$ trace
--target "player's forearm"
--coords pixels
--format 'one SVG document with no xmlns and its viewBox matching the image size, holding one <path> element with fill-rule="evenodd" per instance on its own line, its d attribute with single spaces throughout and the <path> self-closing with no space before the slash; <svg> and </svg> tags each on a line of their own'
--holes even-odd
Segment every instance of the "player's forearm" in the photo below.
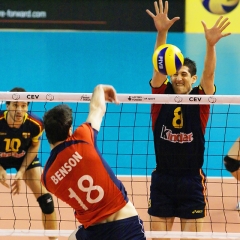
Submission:
<svg viewBox="0 0 240 240">
<path fill-rule="evenodd" d="M 206 55 L 204 65 L 204 69 L 206 73 L 206 74 L 211 75 L 213 75 L 215 71 L 216 67 L 216 50 L 215 46 L 213 46 L 209 44 L 207 44 L 206 51 Z"/>
<path fill-rule="evenodd" d="M 202 77 L 201 81 L 201 85 L 203 88 L 206 94 L 213 94 L 214 92 L 214 83 L 216 64 L 216 51 L 215 46 L 207 45 L 205 61 L 204 62 L 204 68 Z"/>
<path fill-rule="evenodd" d="M 167 40 L 167 31 L 165 32 L 166 31 L 162 32 L 158 32 L 157 34 L 157 37 L 155 45 L 155 49 L 161 45 L 165 44 Z"/>
<path fill-rule="evenodd" d="M 38 146 L 31 146 L 28 150 L 28 151 L 25 156 L 21 166 L 19 170 L 20 171 L 24 173 L 33 160 L 37 155 L 39 148 Z"/>
<path fill-rule="evenodd" d="M 94 90 L 92 96 L 90 103 L 90 110 L 94 110 L 98 109 L 102 111 L 102 113 L 100 114 L 104 115 L 106 110 L 105 94 L 104 93 L 103 85 L 97 85 Z"/>
</svg>

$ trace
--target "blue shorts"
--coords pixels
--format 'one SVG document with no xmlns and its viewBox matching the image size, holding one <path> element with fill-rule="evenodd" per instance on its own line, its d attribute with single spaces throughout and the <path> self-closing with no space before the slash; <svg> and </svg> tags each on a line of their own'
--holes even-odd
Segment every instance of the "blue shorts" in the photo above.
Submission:
<svg viewBox="0 0 240 240">
<path fill-rule="evenodd" d="M 0 164 L 5 170 L 13 168 L 17 170 L 17 172 L 20 168 L 22 164 L 23 160 L 23 158 L 21 159 L 7 159 L 7 160 L 3 158 L 0 158 Z M 36 157 L 31 163 L 28 167 L 27 170 L 37 167 L 41 166 L 41 164 L 39 158 Z"/>
<path fill-rule="evenodd" d="M 206 191 L 206 179 L 204 173 L 201 171 L 202 174 L 191 176 L 175 176 L 164 173 L 159 173 L 155 170 L 152 174 L 150 190 L 150 194 L 149 205 L 148 211 L 149 215 L 159 217 L 176 217 L 188 219 L 195 219 L 202 218 L 206 216 L 206 206 L 207 202 Z"/>
<path fill-rule="evenodd" d="M 84 228 L 83 226 L 79 226 L 76 236 L 77 240 L 131 240 L 146 240 L 145 233 L 142 220 L 137 216 L 136 216 L 128 218 L 101 224 L 91 226 L 85 229 Z"/>
</svg>

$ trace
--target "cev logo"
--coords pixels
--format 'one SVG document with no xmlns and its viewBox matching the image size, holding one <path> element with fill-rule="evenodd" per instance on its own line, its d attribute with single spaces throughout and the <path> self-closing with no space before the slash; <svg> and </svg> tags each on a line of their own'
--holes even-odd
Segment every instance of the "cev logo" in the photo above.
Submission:
<svg viewBox="0 0 240 240">
<path fill-rule="evenodd" d="M 27 99 L 38 99 L 39 97 L 39 95 L 27 95 Z"/>
<path fill-rule="evenodd" d="M 190 96 L 189 101 L 195 101 L 200 102 L 201 101 L 201 97 L 191 97 Z"/>
</svg>

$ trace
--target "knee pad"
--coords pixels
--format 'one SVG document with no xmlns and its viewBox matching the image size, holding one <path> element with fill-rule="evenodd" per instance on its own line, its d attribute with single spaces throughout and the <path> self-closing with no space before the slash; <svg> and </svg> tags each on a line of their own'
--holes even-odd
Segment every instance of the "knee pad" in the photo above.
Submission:
<svg viewBox="0 0 240 240">
<path fill-rule="evenodd" d="M 233 172 L 237 171 L 239 169 L 240 165 L 240 161 L 234 159 L 229 157 L 227 154 L 224 158 L 224 163 L 226 170 L 232 173 Z"/>
<path fill-rule="evenodd" d="M 52 194 L 47 193 L 43 195 L 38 198 L 37 200 L 41 209 L 44 214 L 50 214 L 54 212 L 54 204 L 53 199 L 51 195 Z"/>
</svg>

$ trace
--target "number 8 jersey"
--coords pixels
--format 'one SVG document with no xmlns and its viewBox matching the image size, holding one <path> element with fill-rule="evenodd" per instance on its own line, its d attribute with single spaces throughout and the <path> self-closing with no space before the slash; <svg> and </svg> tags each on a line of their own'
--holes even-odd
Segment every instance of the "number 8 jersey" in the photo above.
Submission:
<svg viewBox="0 0 240 240">
<path fill-rule="evenodd" d="M 98 131 L 92 128 L 90 124 L 84 123 L 78 127 L 74 133 L 65 141 L 57 146 L 52 150 L 49 158 L 45 166 L 42 176 L 42 182 L 48 190 L 58 198 L 70 205 L 75 211 L 75 215 L 79 222 L 84 225 L 85 228 L 93 224 L 101 221 L 125 206 L 128 201 L 127 193 L 121 181 L 117 179 L 110 167 L 97 149 L 97 137 Z"/>
</svg>

